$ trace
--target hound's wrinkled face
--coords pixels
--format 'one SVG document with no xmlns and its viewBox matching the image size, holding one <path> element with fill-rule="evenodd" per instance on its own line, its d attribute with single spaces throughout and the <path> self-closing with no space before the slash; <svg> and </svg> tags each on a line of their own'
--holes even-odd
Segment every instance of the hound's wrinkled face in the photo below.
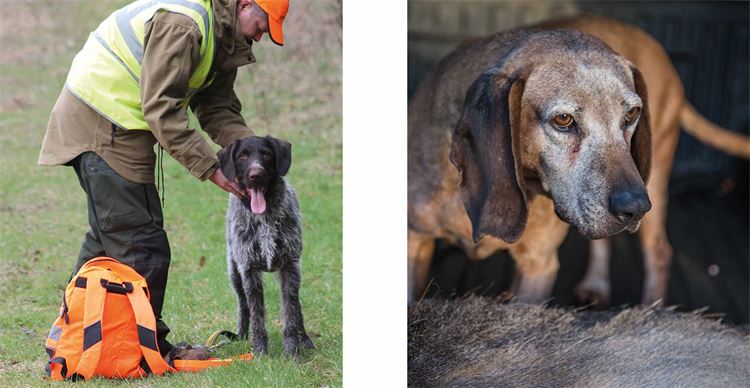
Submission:
<svg viewBox="0 0 750 388">
<path fill-rule="evenodd" d="M 633 137 L 644 109 L 644 102 L 635 89 L 634 75 L 624 62 L 598 63 L 570 57 L 565 65 L 552 61 L 546 61 L 536 67 L 526 80 L 521 106 L 521 157 L 524 169 L 533 171 L 552 197 L 558 217 L 570 224 L 586 237 L 594 239 L 606 237 L 626 229 L 632 232 L 636 230 L 643 215 L 651 208 L 643 181 L 633 158 Z"/>
<path fill-rule="evenodd" d="M 462 113 L 453 133 L 450 159 L 460 174 L 460 192 L 462 201 L 472 224 L 472 238 L 477 241 L 484 235 L 498 237 L 507 242 L 516 242 L 521 236 L 528 220 L 527 183 L 538 182 L 553 200 L 557 215 L 588 238 L 595 239 L 612 235 L 625 229 L 634 231 L 650 206 L 644 185 L 650 167 L 651 141 L 645 83 L 639 71 L 594 37 L 570 29 L 530 33 L 520 38 L 515 47 L 477 77 L 467 90 Z"/>
</svg>

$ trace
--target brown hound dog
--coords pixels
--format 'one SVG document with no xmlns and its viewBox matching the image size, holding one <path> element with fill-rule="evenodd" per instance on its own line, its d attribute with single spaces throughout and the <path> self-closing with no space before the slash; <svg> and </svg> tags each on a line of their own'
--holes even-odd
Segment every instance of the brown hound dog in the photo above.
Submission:
<svg viewBox="0 0 750 388">
<path fill-rule="evenodd" d="M 652 156 L 651 123 L 654 127 L 654 160 L 660 164 L 648 189 L 653 194 L 656 216 L 650 216 L 642 234 L 649 275 L 643 300 L 663 298 L 671 253 L 664 228 L 666 209 L 666 186 L 678 132 L 677 121 L 692 122 L 696 135 L 717 132 L 685 102 L 680 82 L 661 47 L 644 32 L 602 18 L 579 18 L 548 24 L 546 28 L 572 27 L 591 32 L 601 30 L 601 37 L 616 47 L 633 45 L 633 62 L 619 56 L 600 40 L 578 31 L 564 30 L 517 29 L 465 44 L 444 59 L 419 87 L 409 107 L 409 207 L 409 300 L 419 296 L 425 288 L 436 237 L 462 246 L 471 259 L 483 259 L 499 249 L 508 249 L 519 270 L 513 290 L 520 301 L 541 301 L 549 296 L 558 269 L 557 250 L 571 225 L 587 238 L 600 239 L 627 230 L 634 233 L 643 214 L 652 206 L 643 187 L 649 176 Z M 606 277 L 606 245 L 600 243 L 593 251 L 596 259 L 579 291 L 603 298 L 608 290 L 598 286 Z M 739 155 L 750 150 L 746 138 L 736 151 Z M 629 39 L 647 42 L 618 44 Z M 655 89 L 647 96 L 645 84 Z M 632 63 L 643 66 L 644 76 Z"/>
</svg>

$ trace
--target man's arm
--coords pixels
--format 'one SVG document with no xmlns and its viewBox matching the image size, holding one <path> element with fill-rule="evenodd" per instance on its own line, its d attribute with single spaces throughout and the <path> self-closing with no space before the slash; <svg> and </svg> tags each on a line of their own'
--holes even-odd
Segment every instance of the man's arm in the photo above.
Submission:
<svg viewBox="0 0 750 388">
<path fill-rule="evenodd" d="M 140 82 L 142 107 L 145 119 L 161 146 L 193 175 L 201 180 L 205 180 L 214 174 L 218 166 L 218 159 L 210 145 L 197 130 L 189 128 L 187 110 L 181 105 L 188 92 L 188 85 L 190 76 L 200 62 L 200 52 L 201 34 L 194 22 L 187 16 L 175 13 L 159 12 L 147 27 Z"/>
<path fill-rule="evenodd" d="M 253 135 L 252 131 L 247 127 L 244 119 L 241 114 L 242 106 L 234 91 L 233 87 L 237 73 L 237 69 L 218 74 L 211 84 L 194 96 L 190 103 L 191 108 L 197 117 L 202 127 L 210 136 L 213 141 L 223 147 L 227 146 L 235 140 Z"/>
</svg>

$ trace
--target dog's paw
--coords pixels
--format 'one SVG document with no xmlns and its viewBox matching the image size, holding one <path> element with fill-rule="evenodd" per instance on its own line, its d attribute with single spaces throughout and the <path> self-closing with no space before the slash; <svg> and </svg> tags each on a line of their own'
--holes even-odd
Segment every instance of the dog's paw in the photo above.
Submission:
<svg viewBox="0 0 750 388">
<path fill-rule="evenodd" d="M 244 329 L 246 330 L 239 330 L 237 336 L 239 339 L 240 340 L 247 340 L 249 337 L 248 329 Z"/>
<path fill-rule="evenodd" d="M 293 357 L 298 360 L 299 358 L 299 340 L 297 336 L 288 336 L 284 338 L 284 353 L 289 357 Z"/>
<path fill-rule="evenodd" d="M 308 349 L 315 349 L 315 346 L 313 342 L 307 334 L 303 332 L 300 337 L 300 342 L 303 348 Z"/>
<path fill-rule="evenodd" d="M 253 352 L 257 355 L 266 355 L 268 354 L 268 350 L 267 341 L 255 340 L 253 342 Z"/>
</svg>

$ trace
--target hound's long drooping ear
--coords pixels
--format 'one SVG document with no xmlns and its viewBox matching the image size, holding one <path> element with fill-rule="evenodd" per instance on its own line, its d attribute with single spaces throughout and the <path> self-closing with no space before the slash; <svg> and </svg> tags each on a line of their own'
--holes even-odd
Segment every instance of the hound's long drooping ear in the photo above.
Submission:
<svg viewBox="0 0 750 388">
<path fill-rule="evenodd" d="M 485 235 L 493 236 L 507 242 L 516 242 L 524 231 L 528 217 L 528 208 L 525 195 L 525 186 L 521 169 L 518 145 L 520 137 L 520 105 L 525 83 L 524 79 L 507 77 L 493 69 L 481 75 L 470 87 L 465 98 L 463 113 L 454 131 L 450 156 L 451 161 L 457 168 L 461 176 L 460 189 L 463 202 L 472 224 L 472 236 L 475 242 Z"/>
<path fill-rule="evenodd" d="M 643 105 L 638 123 L 635 132 L 631 141 L 631 154 L 644 183 L 647 183 L 650 173 L 652 151 L 651 130 L 647 91 L 646 84 L 640 71 L 633 66 L 631 66 L 636 92 L 641 99 Z"/>
<path fill-rule="evenodd" d="M 291 149 L 291 145 L 289 142 L 271 137 L 272 136 L 265 136 L 270 142 L 272 146 L 276 159 L 276 168 L 279 175 L 282 176 L 286 175 L 290 168 L 292 160 Z"/>
<path fill-rule="evenodd" d="M 235 167 L 236 153 L 240 147 L 240 143 L 242 139 L 238 139 L 226 147 L 218 151 L 217 155 L 218 155 L 221 171 L 226 178 L 230 181 L 234 181 L 237 179 L 236 166 Z"/>
</svg>

